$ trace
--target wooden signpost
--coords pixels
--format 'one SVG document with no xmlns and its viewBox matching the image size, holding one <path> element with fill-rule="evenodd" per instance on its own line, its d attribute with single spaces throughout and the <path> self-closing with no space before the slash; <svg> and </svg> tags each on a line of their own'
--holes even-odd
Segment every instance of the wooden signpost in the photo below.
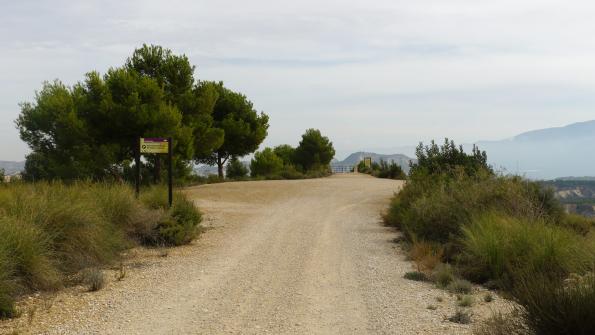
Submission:
<svg viewBox="0 0 595 335">
<path fill-rule="evenodd" d="M 138 147 L 136 151 L 135 166 L 136 164 L 136 193 L 138 198 L 140 190 L 140 154 L 168 154 L 168 203 L 171 208 L 173 197 L 173 185 L 172 162 L 172 137 L 169 138 L 140 138 Z"/>
</svg>

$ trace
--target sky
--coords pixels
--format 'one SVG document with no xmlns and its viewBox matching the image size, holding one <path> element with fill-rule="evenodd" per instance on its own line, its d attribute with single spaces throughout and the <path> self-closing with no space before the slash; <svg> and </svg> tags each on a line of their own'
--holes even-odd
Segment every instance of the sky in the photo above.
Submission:
<svg viewBox="0 0 595 335">
<path fill-rule="evenodd" d="M 296 145 L 305 129 L 318 128 L 333 141 L 339 160 L 354 151 L 369 150 L 387 153 L 397 147 L 414 145 L 421 141 L 449 137 L 460 143 L 507 138 L 528 130 L 559 126 L 595 118 L 595 5 L 592 1 L 544 0 L 468 0 L 282 1 L 172 0 L 166 1 L 134 0 L 130 1 L 0 0 L 0 160 L 23 160 L 29 149 L 19 138 L 14 122 L 20 112 L 19 103 L 33 100 L 43 81 L 59 79 L 69 86 L 83 79 L 85 73 L 95 70 L 104 73 L 111 67 L 121 66 L 134 49 L 144 43 L 162 45 L 179 54 L 186 54 L 196 67 L 195 76 L 201 80 L 222 80 L 229 88 L 245 93 L 256 108 L 270 116 L 269 135 L 263 144 L 269 146 L 285 143 Z"/>
</svg>

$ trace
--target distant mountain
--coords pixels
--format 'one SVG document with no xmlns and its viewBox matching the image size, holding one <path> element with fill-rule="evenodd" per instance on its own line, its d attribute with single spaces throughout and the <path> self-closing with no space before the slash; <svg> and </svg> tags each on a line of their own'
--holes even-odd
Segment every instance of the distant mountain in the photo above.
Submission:
<svg viewBox="0 0 595 335">
<path fill-rule="evenodd" d="M 343 161 L 332 163 L 338 165 L 357 165 L 365 157 L 371 157 L 373 162 L 379 162 L 382 160 L 388 162 L 394 162 L 402 167 L 406 173 L 409 171 L 409 162 L 411 161 L 415 162 L 416 160 L 402 154 L 379 154 L 371 152 L 356 152 L 351 154 L 345 159 Z"/>
<path fill-rule="evenodd" d="M 595 176 L 595 120 L 571 124 L 567 126 L 543 129 L 526 132 L 509 139 L 498 141 L 483 141 L 475 143 L 482 149 L 487 152 L 489 162 L 497 169 L 510 173 L 520 174 L 532 179 L 553 179 L 568 176 Z"/>
<path fill-rule="evenodd" d="M 24 161 L 20 162 L 10 161 L 0 161 L 0 169 L 4 169 L 6 175 L 12 175 L 20 172 L 24 169 L 25 163 Z"/>
</svg>

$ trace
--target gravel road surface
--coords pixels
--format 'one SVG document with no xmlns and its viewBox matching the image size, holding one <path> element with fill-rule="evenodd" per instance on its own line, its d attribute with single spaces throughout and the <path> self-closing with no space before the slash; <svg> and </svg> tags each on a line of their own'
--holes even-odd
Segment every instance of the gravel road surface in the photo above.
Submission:
<svg viewBox="0 0 595 335">
<path fill-rule="evenodd" d="M 403 182 L 351 174 L 311 180 L 238 182 L 206 185 L 190 188 L 186 191 L 205 214 L 206 232 L 191 245 L 164 251 L 134 250 L 125 264 L 127 274 L 123 280 L 110 279 L 105 290 L 87 294 L 83 288 L 71 288 L 50 297 L 37 296 L 22 304 L 26 315 L 1 326 L 0 332 L 59 334 L 422 334 L 470 334 L 470 326 L 451 323 L 445 319 L 455 311 L 455 298 L 429 284 L 406 280 L 402 275 L 413 268 L 394 241 L 399 233 L 381 224 L 381 215 L 393 193 L 398 191 Z M 483 301 L 474 308 L 474 315 L 485 315 L 493 305 L 483 307 Z M 106 269 L 107 278 L 112 278 L 115 271 Z"/>
</svg>

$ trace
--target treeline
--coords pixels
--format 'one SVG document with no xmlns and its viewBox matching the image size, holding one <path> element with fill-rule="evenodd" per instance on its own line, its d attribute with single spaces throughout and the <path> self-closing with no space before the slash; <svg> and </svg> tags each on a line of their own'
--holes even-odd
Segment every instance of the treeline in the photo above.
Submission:
<svg viewBox="0 0 595 335">
<path fill-rule="evenodd" d="M 309 129 L 303 134 L 299 145 L 295 148 L 287 144 L 277 146 L 273 148 L 266 147 L 261 151 L 256 152 L 250 163 L 250 176 L 254 178 L 283 179 L 298 179 L 310 177 L 320 177 L 330 174 L 329 164 L 335 154 L 335 152 L 332 142 L 318 130 L 314 129 Z M 227 167 L 226 176 L 232 179 L 241 179 L 247 177 L 248 173 L 248 169 L 238 159 L 234 157 Z"/>
<path fill-rule="evenodd" d="M 407 175 L 399 165 L 393 161 L 387 162 L 381 159 L 379 163 L 373 161 L 370 166 L 366 166 L 365 162 L 361 160 L 357 167 L 357 172 L 369 174 L 375 177 L 382 178 L 403 180 L 407 179 Z"/>
<path fill-rule="evenodd" d="M 452 287 L 455 292 L 461 285 L 458 276 L 505 292 L 520 305 L 512 316 L 494 318 L 480 330 L 480 334 L 589 334 L 595 327 L 595 235 L 593 221 L 587 218 L 566 214 L 551 190 L 517 176 L 503 176 L 496 173 L 487 165 L 487 154 L 475 147 L 470 155 L 448 139 L 441 147 L 433 142 L 428 146 L 419 145 L 416 152 L 418 163 L 412 166 L 407 184 L 393 199 L 386 217 L 387 223 L 401 229 L 410 247 L 410 253 L 421 272 L 418 277 L 433 280 L 439 287 Z M 465 315 L 461 311 L 455 320 Z"/>
<path fill-rule="evenodd" d="M 199 81 L 194 76 L 195 68 L 185 55 L 176 55 L 161 46 L 144 45 L 132 54 L 121 67 L 112 68 L 104 75 L 90 71 L 81 82 L 69 87 L 58 81 L 46 82 L 36 95 L 34 102 L 21 103 L 21 112 L 16 122 L 21 137 L 33 150 L 27 157 L 23 177 L 27 180 L 122 179 L 132 179 L 133 172 L 131 166 L 140 137 L 173 137 L 174 172 L 177 179 L 191 175 L 193 163 L 216 164 L 221 178 L 224 166 L 230 157 L 240 157 L 255 151 L 267 135 L 268 116 L 255 110 L 251 101 L 244 95 L 224 87 L 222 82 Z M 161 157 L 154 155 L 147 158 L 142 164 L 147 167 L 143 180 L 159 179 L 161 175 Z"/>
</svg>

